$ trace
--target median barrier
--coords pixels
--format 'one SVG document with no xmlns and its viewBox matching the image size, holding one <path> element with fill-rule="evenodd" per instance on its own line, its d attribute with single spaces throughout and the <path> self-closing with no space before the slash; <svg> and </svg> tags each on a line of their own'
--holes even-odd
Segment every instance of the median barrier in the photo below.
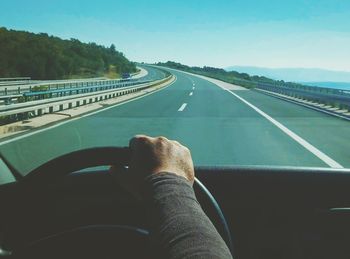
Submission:
<svg viewBox="0 0 350 259">
<path fill-rule="evenodd" d="M 0 118 L 8 117 L 12 117 L 11 121 L 16 121 L 17 117 L 23 118 L 27 118 L 31 116 L 40 116 L 44 114 L 50 113 L 59 112 L 66 110 L 100 101 L 118 97 L 124 95 L 137 92 L 147 88 L 151 87 L 170 81 L 173 76 L 171 75 L 163 79 L 138 85 L 129 86 L 122 88 L 118 88 L 106 90 L 95 92 L 84 93 L 71 96 L 58 97 L 54 98 L 28 102 L 15 104 L 12 105 L 0 106 Z"/>
</svg>

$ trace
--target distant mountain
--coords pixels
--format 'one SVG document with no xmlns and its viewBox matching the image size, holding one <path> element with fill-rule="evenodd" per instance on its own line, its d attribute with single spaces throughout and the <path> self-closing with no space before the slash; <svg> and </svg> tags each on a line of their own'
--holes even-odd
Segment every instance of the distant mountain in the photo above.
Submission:
<svg viewBox="0 0 350 259">
<path fill-rule="evenodd" d="M 232 66 L 225 69 L 225 70 L 230 71 L 236 71 L 242 73 L 246 73 L 250 75 L 254 75 L 263 76 L 274 79 L 295 82 L 350 82 L 350 72 L 342 71 L 335 71 L 322 69 L 310 68 L 265 68 L 261 67 L 241 66 Z"/>
</svg>

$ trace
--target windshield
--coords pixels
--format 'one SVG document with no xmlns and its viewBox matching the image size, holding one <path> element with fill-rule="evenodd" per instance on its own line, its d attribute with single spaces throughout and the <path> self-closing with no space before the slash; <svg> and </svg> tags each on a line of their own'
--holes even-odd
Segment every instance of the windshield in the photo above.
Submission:
<svg viewBox="0 0 350 259">
<path fill-rule="evenodd" d="M 276 166 L 342 168 L 350 167 L 350 67 L 350 2 L 329 0 L 267 1 L 254 0 L 244 1 L 107 1 L 13 1 L 2 2 L 0 12 L 0 152 L 2 157 L 23 175 L 53 158 L 80 149 L 105 146 L 127 146 L 130 138 L 137 134 L 156 136 L 162 135 L 180 142 L 190 148 L 195 165 Z"/>
</svg>

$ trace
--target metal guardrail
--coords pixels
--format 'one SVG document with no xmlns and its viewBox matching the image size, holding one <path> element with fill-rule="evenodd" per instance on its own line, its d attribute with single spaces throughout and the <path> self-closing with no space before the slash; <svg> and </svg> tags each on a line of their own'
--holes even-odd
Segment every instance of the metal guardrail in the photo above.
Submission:
<svg viewBox="0 0 350 259">
<path fill-rule="evenodd" d="M 0 87 L 2 88 L 8 86 L 24 85 L 28 84 L 32 82 L 30 77 L 17 77 L 15 78 L 0 78 Z"/>
<path fill-rule="evenodd" d="M 21 94 L 28 91 L 31 91 L 36 88 L 41 88 L 45 87 L 49 89 L 54 88 L 56 89 L 70 87 L 70 88 L 77 87 L 81 87 L 99 85 L 105 84 L 107 85 L 111 85 L 122 82 L 130 81 L 134 81 L 137 79 L 118 79 L 114 80 L 92 79 L 82 79 L 84 80 L 78 79 L 80 80 L 64 80 L 46 81 L 27 84 L 17 85 L 9 85 L 0 87 L 0 96 L 5 96 L 10 95 Z"/>
<path fill-rule="evenodd" d="M 269 83 L 263 83 L 261 82 L 242 79 L 235 78 L 233 83 L 235 83 L 239 85 L 242 84 L 249 84 L 253 86 L 254 87 L 260 88 L 267 87 L 276 87 L 279 89 L 288 89 L 291 91 L 296 91 L 308 93 L 317 93 L 330 95 L 343 96 L 349 96 L 350 98 L 350 90 L 339 89 L 333 88 L 320 87 L 315 85 L 316 86 L 297 84 L 294 86 L 287 86 L 286 84 L 276 81 L 276 83 L 275 84 Z"/>
<path fill-rule="evenodd" d="M 0 87 L 2 88 L 21 85 L 26 85 L 32 82 L 30 81 L 3 81 L 5 82 L 0 82 Z"/>
<path fill-rule="evenodd" d="M 140 84 L 147 83 L 151 81 L 149 80 L 145 80 L 147 81 L 132 81 L 120 82 L 113 84 L 99 84 L 91 86 L 77 87 L 71 87 L 65 88 L 67 87 L 53 89 L 42 91 L 31 91 L 23 93 L 24 98 L 25 97 L 35 97 L 39 99 L 44 98 L 60 97 L 68 95 L 72 95 L 81 93 L 85 93 L 99 91 L 112 89 Z"/>
<path fill-rule="evenodd" d="M 22 94 L 18 93 L 0 96 L 0 100 L 3 100 L 5 105 L 11 104 L 13 100 L 23 97 L 22 101 L 35 100 L 47 98 L 60 97 L 68 95 L 72 95 L 82 93 L 106 90 L 111 89 L 133 85 L 150 82 L 149 81 L 129 80 L 121 80 L 116 82 L 112 81 L 99 81 L 95 84 L 91 86 L 89 82 L 86 86 L 74 87 L 68 87 L 64 86 L 52 88 L 50 85 L 48 90 L 36 91 L 30 89 Z"/>
<path fill-rule="evenodd" d="M 314 89 L 310 90 L 309 87 L 304 88 L 293 88 L 263 84 L 260 83 L 256 85 L 257 88 L 293 97 L 310 100 L 315 102 L 333 106 L 338 106 L 342 109 L 346 109 L 350 110 L 350 94 L 345 90 L 324 88 L 318 89 Z M 316 87 L 310 87 L 313 88 L 318 88 Z"/>
<path fill-rule="evenodd" d="M 303 99 L 322 104 L 339 107 L 341 109 L 346 109 L 350 111 L 350 91 L 341 89 L 337 89 L 321 87 L 313 86 L 302 85 L 290 86 L 280 84 L 277 82 L 275 84 L 256 82 L 258 81 L 252 81 L 241 79 L 234 79 L 235 83 L 239 85 L 249 84 L 256 88 L 272 92 L 286 95 L 292 97 Z"/>
<path fill-rule="evenodd" d="M 104 90 L 104 91 L 84 93 L 71 96 L 53 98 L 36 101 L 21 103 L 12 105 L 2 106 L 0 108 L 0 116 L 14 116 L 20 115 L 22 119 L 28 118 L 30 115 L 35 116 L 39 116 L 45 113 L 52 113 L 57 111 L 61 111 L 75 107 L 111 98 L 142 90 L 151 86 L 162 83 L 170 79 L 170 76 L 164 79 L 136 85 L 113 89 Z"/>
<path fill-rule="evenodd" d="M 0 78 L 0 82 L 9 81 L 24 81 L 31 80 L 31 77 L 15 77 L 13 78 Z"/>
</svg>

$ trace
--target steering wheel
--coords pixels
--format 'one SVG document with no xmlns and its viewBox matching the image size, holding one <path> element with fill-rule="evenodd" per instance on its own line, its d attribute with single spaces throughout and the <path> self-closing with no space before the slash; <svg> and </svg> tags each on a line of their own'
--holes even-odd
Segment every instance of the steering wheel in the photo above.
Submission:
<svg viewBox="0 0 350 259">
<path fill-rule="evenodd" d="M 113 165 L 123 167 L 128 165 L 130 150 L 125 147 L 99 147 L 97 148 L 85 149 L 66 154 L 53 159 L 30 172 L 22 181 L 32 187 L 37 188 L 46 186 L 50 183 L 54 183 L 57 180 L 71 173 L 87 168 L 99 166 Z M 217 202 L 207 188 L 197 179 L 195 179 L 194 188 L 198 189 L 199 194 L 207 200 L 211 209 L 215 215 L 211 215 L 211 220 L 218 231 L 226 243 L 232 254 L 233 251 L 231 235 L 225 218 Z M 135 246 L 134 240 L 138 240 L 139 242 L 143 242 L 142 236 L 148 236 L 148 231 L 137 228 L 125 226 L 115 226 L 120 235 L 129 237 L 122 239 L 132 241 Z M 62 240 L 68 235 L 75 234 L 79 236 L 84 235 L 87 233 L 104 234 L 116 231 L 104 226 L 95 226 L 98 231 L 91 231 L 91 229 L 82 228 L 72 231 L 67 234 L 66 232 L 56 237 L 49 237 L 54 240 Z"/>
</svg>

